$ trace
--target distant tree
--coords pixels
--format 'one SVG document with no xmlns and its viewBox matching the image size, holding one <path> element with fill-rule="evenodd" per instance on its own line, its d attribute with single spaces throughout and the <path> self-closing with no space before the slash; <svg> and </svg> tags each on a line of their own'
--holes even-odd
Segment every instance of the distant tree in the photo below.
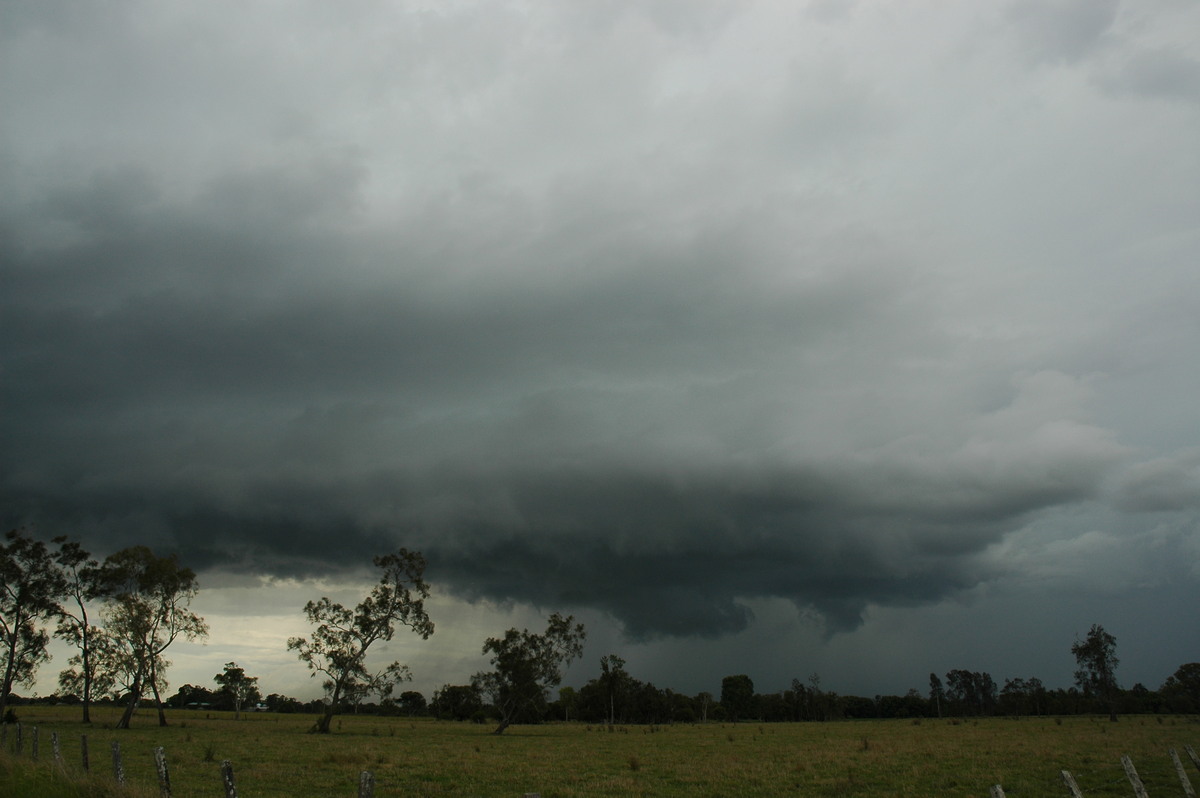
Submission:
<svg viewBox="0 0 1200 798">
<path fill-rule="evenodd" d="M 973 672 L 961 669 L 956 669 L 946 673 L 946 699 L 955 704 L 962 714 L 981 715 L 990 714 L 996 703 L 997 697 L 997 687 L 989 672 Z"/>
<path fill-rule="evenodd" d="M 1076 641 L 1070 649 L 1076 660 L 1078 668 L 1075 672 L 1076 683 L 1085 695 L 1096 698 L 1107 705 L 1111 721 L 1117 720 L 1116 707 L 1117 683 L 1115 677 L 1115 672 L 1119 662 L 1116 656 L 1116 639 L 1099 624 L 1093 624 L 1084 641 Z"/>
<path fill-rule="evenodd" d="M 708 713 L 714 702 L 714 696 L 708 692 L 700 692 L 694 699 L 695 704 L 699 711 L 701 722 L 707 722 L 708 718 Z"/>
<path fill-rule="evenodd" d="M 750 718 L 753 714 L 754 698 L 754 686 L 751 678 L 747 675 L 742 674 L 723 677 L 720 704 L 724 709 L 729 720 L 736 721 Z"/>
<path fill-rule="evenodd" d="M 6 716 L 8 699 L 16 683 L 32 685 L 40 664 L 51 659 L 48 650 L 49 636 L 42 626 L 59 615 L 61 608 L 60 601 L 66 590 L 65 579 L 45 544 L 13 529 L 5 535 L 4 543 L 0 543 L 0 641 L 3 670 L 0 686 L 0 719 Z"/>
<path fill-rule="evenodd" d="M 307 603 L 304 610 L 310 622 L 317 626 L 310 638 L 294 637 L 288 641 L 288 649 L 293 650 L 315 675 L 319 673 L 327 677 L 323 684 L 327 697 L 324 711 L 312 729 L 314 733 L 329 734 L 331 721 L 343 700 L 353 700 L 368 692 L 378 692 L 386 697 L 398 683 L 411 679 L 408 668 L 397 661 L 374 673 L 367 669 L 366 658 L 368 650 L 374 642 L 391 640 L 398 625 L 407 627 L 426 640 L 435 629 L 424 607 L 424 601 L 429 595 L 429 586 L 422 580 L 426 563 L 420 553 L 401 548 L 397 553 L 374 557 L 374 565 L 382 570 L 382 576 L 369 595 L 352 610 L 325 597 Z"/>
<path fill-rule="evenodd" d="M 171 697 L 166 701 L 170 706 L 178 708 L 186 708 L 190 706 L 208 706 L 214 704 L 218 697 L 213 691 L 205 687 L 191 684 L 185 684 Z"/>
<path fill-rule="evenodd" d="M 530 719 L 540 717 L 545 707 L 547 690 L 561 683 L 563 667 L 582 654 L 586 633 L 583 624 L 573 624 L 574 618 L 554 613 L 550 617 L 545 634 L 537 634 L 524 630 L 509 629 L 502 638 L 490 638 L 483 644 L 483 653 L 492 655 L 490 660 L 493 670 L 476 674 L 471 681 L 480 691 L 489 696 L 500 717 L 499 726 L 492 732 L 498 735 L 519 718 Z"/>
<path fill-rule="evenodd" d="M 822 690 L 820 674 L 813 672 L 808 678 L 809 686 L 807 692 L 807 700 L 809 705 L 808 716 L 813 720 L 824 722 L 830 720 L 834 715 L 836 699 L 836 694 Z"/>
<path fill-rule="evenodd" d="M 237 666 L 236 662 L 229 662 L 224 665 L 224 671 L 215 675 L 214 680 L 221 688 L 219 692 L 226 697 L 233 706 L 235 711 L 235 720 L 240 719 L 240 711 L 246 703 L 258 701 L 260 694 L 257 687 L 258 677 L 247 676 L 243 668 Z"/>
<path fill-rule="evenodd" d="M 578 698 L 577 692 L 573 687 L 567 686 L 559 689 L 559 698 L 558 703 L 564 714 L 564 721 L 570 721 L 572 711 L 575 710 Z"/>
<path fill-rule="evenodd" d="M 60 546 L 54 557 L 64 581 L 66 603 L 62 606 L 55 636 L 74 645 L 80 653 L 69 661 L 73 668 L 62 673 L 77 675 L 78 692 L 82 705 L 82 722 L 90 723 L 90 710 L 96 673 L 92 642 L 99 629 L 91 624 L 88 611 L 89 603 L 101 597 L 103 592 L 100 564 L 76 542 L 64 537 L 57 537 L 52 541 Z"/>
<path fill-rule="evenodd" d="M 303 704 L 297 699 L 284 695 L 272 693 L 268 695 L 264 702 L 270 711 L 282 713 L 295 713 L 301 711 Z"/>
<path fill-rule="evenodd" d="M 1200 662 L 1192 662 L 1180 666 L 1162 685 L 1160 692 L 1174 711 L 1192 713 L 1200 711 Z"/>
<path fill-rule="evenodd" d="M 610 726 L 616 722 L 616 716 L 615 709 L 618 696 L 630 681 L 630 675 L 624 670 L 625 660 L 615 654 L 611 654 L 601 657 L 601 674 L 600 681 L 605 691 L 608 707 L 608 722 Z"/>
<path fill-rule="evenodd" d="M 404 691 L 400 695 L 397 701 L 397 706 L 400 711 L 409 716 L 422 714 L 427 709 L 427 702 L 422 693 L 415 691 Z"/>
<path fill-rule="evenodd" d="M 198 590 L 194 571 L 180 565 L 175 554 L 159 558 L 145 546 L 136 546 L 111 554 L 103 563 L 99 577 L 102 591 L 107 597 L 104 610 L 105 630 L 117 645 L 108 666 L 118 680 L 123 679 L 128 691 L 126 708 L 115 728 L 126 729 L 148 686 L 156 702 L 160 727 L 167 725 L 161 694 L 166 685 L 164 671 L 169 664 L 162 655 L 176 639 L 196 640 L 208 636 L 208 627 L 203 618 L 190 610 L 190 605 Z"/>
<path fill-rule="evenodd" d="M 942 718 L 942 704 L 945 698 L 945 691 L 941 680 L 936 673 L 929 673 L 930 701 L 938 718 Z"/>
<path fill-rule="evenodd" d="M 435 691 L 430 706 L 438 718 L 446 717 L 455 720 L 468 720 L 483 709 L 482 697 L 478 688 L 473 685 L 445 685 Z"/>
</svg>

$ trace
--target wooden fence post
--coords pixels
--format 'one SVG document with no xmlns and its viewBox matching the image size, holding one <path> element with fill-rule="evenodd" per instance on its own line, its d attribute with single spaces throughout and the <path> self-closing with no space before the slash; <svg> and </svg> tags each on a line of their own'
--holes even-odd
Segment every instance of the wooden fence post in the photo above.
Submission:
<svg viewBox="0 0 1200 798">
<path fill-rule="evenodd" d="M 171 790 L 167 763 L 164 750 L 162 746 L 155 748 L 154 753 L 161 795 L 165 798 L 171 798 Z"/>
<path fill-rule="evenodd" d="M 991 787 L 989 791 L 990 798 L 1006 798 L 1005 794 L 1001 785 L 997 784 Z"/>
<path fill-rule="evenodd" d="M 1186 798 L 1196 798 L 1196 794 L 1187 775 L 1182 762 L 1176 750 L 1173 748 L 1168 751 L 1174 765 L 1184 791 Z"/>
<path fill-rule="evenodd" d="M 113 741 L 111 745 L 114 775 L 114 777 L 118 784 L 125 784 L 125 777 L 120 750 L 120 745 L 118 741 Z"/>
<path fill-rule="evenodd" d="M 31 756 L 34 761 L 37 761 L 39 756 L 39 727 L 33 725 L 32 729 L 31 750 Z"/>
<path fill-rule="evenodd" d="M 232 763 L 227 759 L 222 761 L 221 769 L 223 784 L 226 798 L 237 798 L 237 791 L 234 777 Z"/>
<path fill-rule="evenodd" d="M 81 755 L 82 767 L 85 774 L 89 772 L 88 738 L 86 734 L 81 735 Z"/>
<path fill-rule="evenodd" d="M 23 731 L 21 723 L 17 721 L 16 728 L 15 751 L 19 757 L 23 752 Z"/>
<path fill-rule="evenodd" d="M 364 770 L 360 774 L 360 778 L 358 794 L 358 798 L 373 798 L 374 780 L 373 774 L 369 771 Z"/>
<path fill-rule="evenodd" d="M 1074 798 L 1083 798 L 1082 794 L 1075 780 L 1069 771 L 1063 770 L 1060 773 L 1062 780 Z"/>
<path fill-rule="evenodd" d="M 53 731 L 51 735 L 52 749 L 55 763 L 60 769 L 64 767 L 61 752 L 60 742 L 57 731 Z"/>
<path fill-rule="evenodd" d="M 1136 798 L 1148 798 L 1146 791 L 1129 756 L 1127 755 L 1121 758 L 1121 763 L 1124 769 L 1128 779 L 1133 787 Z"/>
<path fill-rule="evenodd" d="M 1200 770 L 1200 759 L 1191 745 L 1186 745 L 1185 750 L 1189 756 L 1194 765 Z"/>
</svg>

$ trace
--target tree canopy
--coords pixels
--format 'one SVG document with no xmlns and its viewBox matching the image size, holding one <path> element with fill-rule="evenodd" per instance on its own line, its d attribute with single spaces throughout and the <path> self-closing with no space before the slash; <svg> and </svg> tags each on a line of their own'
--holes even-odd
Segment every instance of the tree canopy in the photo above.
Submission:
<svg viewBox="0 0 1200 798">
<path fill-rule="evenodd" d="M 0 640 L 3 671 L 0 681 L 0 720 L 5 716 L 9 694 L 16 683 L 32 684 L 39 665 L 49 659 L 48 646 L 49 636 L 42 626 L 61 612 L 60 601 L 66 590 L 65 581 L 46 545 L 17 530 L 5 534 L 4 543 L 0 544 Z"/>
<path fill-rule="evenodd" d="M 100 576 L 101 588 L 107 597 L 104 612 L 105 630 L 114 645 L 106 667 L 117 672 L 116 681 L 123 683 L 128 692 L 127 705 L 116 727 L 126 729 L 148 685 L 154 697 L 160 725 L 167 725 L 161 693 L 166 684 L 162 674 L 169 664 L 162 655 L 178 637 L 194 640 L 208 636 L 208 628 L 205 620 L 189 609 L 198 589 L 195 573 L 191 569 L 181 566 L 176 555 L 156 556 L 148 547 L 136 546 L 113 553 L 103 562 Z"/>
<path fill-rule="evenodd" d="M 1116 720 L 1115 696 L 1117 689 L 1115 674 L 1119 661 L 1116 655 L 1116 639 L 1099 624 L 1093 624 L 1084 641 L 1076 641 L 1070 649 L 1076 659 L 1078 668 L 1075 672 L 1076 682 L 1085 695 L 1094 696 L 1108 702 L 1110 710 L 1110 719 Z"/>
<path fill-rule="evenodd" d="M 327 697 L 326 709 L 313 728 L 315 733 L 329 733 L 331 721 L 343 700 L 357 700 L 373 692 L 389 697 L 396 684 L 411 678 L 407 667 L 396 661 L 375 672 L 369 670 L 366 661 L 367 651 L 375 642 L 391 640 L 398 625 L 408 627 L 424 640 L 431 636 L 435 628 L 424 607 L 424 601 L 429 595 L 429 588 L 423 578 L 426 561 L 420 553 L 401 548 L 396 553 L 374 557 L 374 565 L 383 571 L 379 581 L 368 595 L 352 610 L 325 597 L 307 603 L 304 610 L 310 622 L 317 625 L 310 638 L 292 637 L 287 644 L 315 675 L 319 673 L 327 677 L 323 684 Z"/>
<path fill-rule="evenodd" d="M 477 673 L 471 682 L 490 697 L 501 721 L 493 733 L 500 734 L 510 725 L 526 715 L 540 717 L 545 708 L 547 691 L 561 682 L 563 667 L 582 654 L 586 632 L 582 624 L 574 624 L 573 617 L 554 613 L 549 619 L 546 633 L 538 634 L 525 630 L 509 629 L 502 638 L 490 638 L 483 644 L 483 654 L 491 654 L 492 671 Z"/>
</svg>

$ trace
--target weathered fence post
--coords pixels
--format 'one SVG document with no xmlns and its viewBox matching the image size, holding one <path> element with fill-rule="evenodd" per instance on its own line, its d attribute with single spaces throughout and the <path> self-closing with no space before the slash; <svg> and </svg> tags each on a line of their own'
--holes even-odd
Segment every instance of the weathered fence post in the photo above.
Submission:
<svg viewBox="0 0 1200 798">
<path fill-rule="evenodd" d="M 1200 770 L 1200 759 L 1191 745 L 1186 745 L 1185 750 L 1189 756 L 1194 765 Z"/>
<path fill-rule="evenodd" d="M 88 774 L 89 770 L 88 739 L 86 734 L 81 735 L 81 759 L 83 771 Z"/>
<path fill-rule="evenodd" d="M 118 741 L 113 741 L 111 745 L 114 777 L 118 784 L 125 784 L 125 777 L 120 750 L 120 745 Z"/>
<path fill-rule="evenodd" d="M 222 761 L 221 770 L 224 788 L 226 798 L 237 798 L 237 791 L 234 777 L 232 763 L 227 759 Z"/>
<path fill-rule="evenodd" d="M 38 760 L 39 754 L 39 727 L 33 725 L 32 729 L 31 750 L 31 756 L 34 761 Z"/>
<path fill-rule="evenodd" d="M 1148 798 L 1146 791 L 1129 756 L 1127 755 L 1121 758 L 1121 763 L 1124 769 L 1128 779 L 1133 787 L 1136 798 Z"/>
<path fill-rule="evenodd" d="M 161 795 L 165 798 L 171 798 L 171 792 L 169 776 L 166 758 L 164 749 L 162 746 L 155 748 L 154 752 L 156 768 L 159 782 Z"/>
<path fill-rule="evenodd" d="M 990 798 L 1006 798 L 1005 794 L 1001 785 L 997 784 L 991 787 L 989 791 Z"/>
<path fill-rule="evenodd" d="M 1075 780 L 1069 771 L 1063 770 L 1060 773 L 1062 780 L 1074 798 L 1083 798 L 1082 794 Z"/>
<path fill-rule="evenodd" d="M 360 775 L 358 798 L 373 798 L 374 778 L 372 772 L 363 770 Z"/>
<path fill-rule="evenodd" d="M 21 723 L 17 721 L 16 728 L 15 751 L 18 756 L 22 755 L 23 751 L 23 731 Z"/>
<path fill-rule="evenodd" d="M 1189 798 L 1195 798 L 1196 794 L 1187 775 L 1182 762 L 1176 750 L 1172 748 L 1169 753 L 1179 778 L 1186 797 Z"/>
<path fill-rule="evenodd" d="M 65 767 L 62 759 L 60 743 L 57 731 L 53 731 L 51 735 L 52 748 L 55 764 L 61 769 Z"/>
</svg>

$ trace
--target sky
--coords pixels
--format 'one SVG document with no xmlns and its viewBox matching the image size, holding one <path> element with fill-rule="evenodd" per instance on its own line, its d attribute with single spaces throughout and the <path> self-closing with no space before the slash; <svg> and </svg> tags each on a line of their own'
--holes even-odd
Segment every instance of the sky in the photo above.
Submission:
<svg viewBox="0 0 1200 798">
<path fill-rule="evenodd" d="M 1200 41 L 1200 6 L 1189 0 L 879 0 L 705 0 L 210 2 L 3 0 L 0 4 L 0 495 L 4 527 L 76 538 L 98 556 L 141 543 L 196 570 L 209 641 L 172 646 L 171 684 L 204 684 L 234 659 L 268 691 L 315 698 L 320 689 L 285 643 L 308 630 L 301 608 L 322 595 L 353 605 L 372 581 L 371 556 L 406 547 L 426 555 L 435 634 L 426 641 L 403 631 L 371 661 L 406 660 L 425 695 L 483 669 L 482 640 L 561 611 L 586 622 L 589 643 L 566 683 L 595 678 L 601 655 L 619 653 L 632 677 L 690 693 L 719 692 L 722 676 L 745 673 L 766 693 L 819 673 L 824 689 L 861 696 L 928 689 L 928 675 L 960 668 L 1071 686 L 1071 644 L 1098 622 L 1117 638 L 1120 683 L 1156 688 L 1182 663 L 1200 660 Z M 47 694 L 70 652 L 60 648 L 36 687 Z"/>
</svg>

